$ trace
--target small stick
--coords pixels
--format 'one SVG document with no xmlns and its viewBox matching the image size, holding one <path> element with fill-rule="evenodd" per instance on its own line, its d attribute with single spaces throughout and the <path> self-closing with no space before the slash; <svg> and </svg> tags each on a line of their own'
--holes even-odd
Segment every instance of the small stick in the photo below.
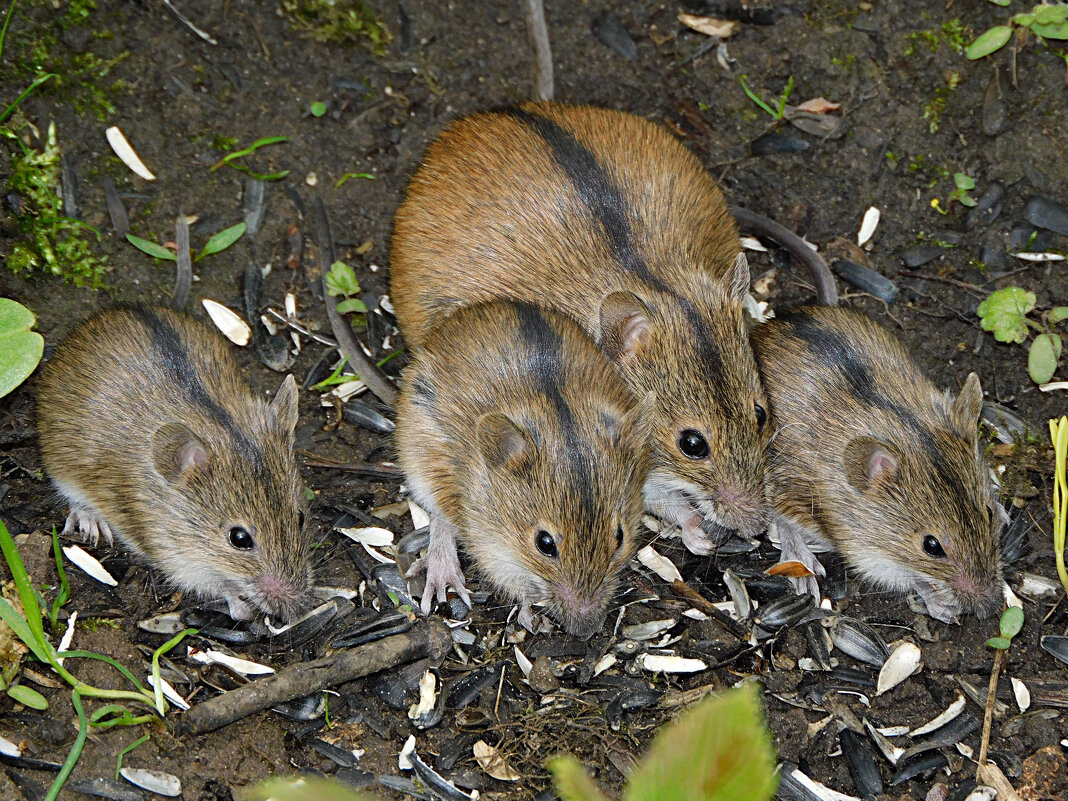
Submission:
<svg viewBox="0 0 1068 801">
<path fill-rule="evenodd" d="M 182 311 L 187 305 L 192 279 L 192 263 L 190 251 L 190 235 L 188 221 L 180 209 L 176 222 L 176 242 L 177 250 L 175 283 L 171 301 L 171 306 Z"/>
<path fill-rule="evenodd" d="M 759 214 L 738 206 L 731 206 L 730 210 L 741 227 L 751 230 L 769 237 L 787 250 L 796 259 L 804 264 L 812 278 L 815 285 L 819 303 L 825 305 L 838 305 L 838 295 L 835 279 L 823 258 L 808 246 L 801 237 L 770 219 Z"/>
<path fill-rule="evenodd" d="M 338 349 L 342 356 L 350 358 L 348 364 L 355 370 L 368 388 L 387 406 L 395 408 L 397 400 L 397 390 L 366 354 L 354 336 L 350 326 L 337 310 L 337 300 L 329 295 L 326 290 L 327 275 L 334 261 L 333 241 L 328 213 L 321 197 L 315 194 L 312 203 L 321 272 L 321 277 L 324 299 L 330 324 L 338 343 Z"/>
<path fill-rule="evenodd" d="M 309 467 L 319 467 L 355 473 L 362 477 L 380 480 L 389 480 L 398 479 L 403 476 L 403 472 L 400 468 L 389 465 L 380 465 L 358 462 L 344 463 L 326 459 L 307 452 L 301 452 L 305 459 L 305 465 Z"/>
<path fill-rule="evenodd" d="M 1005 651 L 1001 649 L 996 649 L 994 664 L 991 673 L 988 689 L 988 695 L 984 718 L 983 730 L 978 761 L 978 765 L 980 769 L 986 764 L 988 748 L 998 681 L 1001 665 L 1005 655 Z"/>
<path fill-rule="evenodd" d="M 523 0 L 530 35 L 534 45 L 535 57 L 535 82 L 533 95 L 535 100 L 544 101 L 552 100 L 554 95 L 554 80 L 551 47 L 548 35 L 543 0 Z"/>
<path fill-rule="evenodd" d="M 299 323 L 289 319 L 282 313 L 271 307 L 267 307 L 266 312 L 277 321 L 300 334 L 318 343 L 331 348 L 337 348 L 338 346 L 336 341 L 312 331 Z"/>
<path fill-rule="evenodd" d="M 182 716 L 177 728 L 180 734 L 200 735 L 215 730 L 275 705 L 406 663 L 428 657 L 436 662 L 442 659 L 451 646 L 451 636 L 446 625 L 440 621 L 430 620 L 418 623 L 409 631 L 356 647 L 341 650 L 321 659 L 295 664 L 277 673 L 255 681 L 199 704 Z"/>
<path fill-rule="evenodd" d="M 898 276 L 943 283 L 958 287 L 974 293 L 983 297 L 986 293 L 980 286 L 954 279 L 908 271 L 899 271 Z"/>
</svg>

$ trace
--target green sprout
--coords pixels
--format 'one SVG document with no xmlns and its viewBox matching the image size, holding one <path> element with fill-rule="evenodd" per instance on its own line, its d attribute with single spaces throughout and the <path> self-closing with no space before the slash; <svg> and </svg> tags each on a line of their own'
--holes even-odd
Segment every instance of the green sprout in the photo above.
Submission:
<svg viewBox="0 0 1068 801">
<path fill-rule="evenodd" d="M 967 193 L 975 188 L 975 181 L 965 173 L 958 172 L 953 175 L 955 186 L 954 191 L 950 193 L 949 200 L 955 200 L 967 207 L 975 207 L 978 202 Z"/>
<path fill-rule="evenodd" d="M 793 90 L 794 84 L 794 79 L 792 75 L 789 77 L 788 82 L 778 99 L 778 105 L 777 109 L 773 109 L 758 95 L 750 89 L 746 82 L 748 76 L 744 74 L 739 77 L 739 81 L 745 93 L 749 98 L 753 102 L 771 116 L 773 120 L 777 121 L 782 119 L 784 115 L 787 102 Z"/>
<path fill-rule="evenodd" d="M 1051 328 L 1068 318 L 1068 307 L 1060 306 L 1050 309 L 1044 316 L 1044 323 L 1034 320 L 1027 316 L 1036 307 L 1036 297 L 1034 293 L 1012 286 L 995 291 L 977 307 L 977 314 L 981 319 L 981 326 L 984 330 L 992 331 L 998 342 L 1022 344 L 1033 330 L 1036 334 L 1029 348 L 1028 357 L 1028 372 L 1035 384 L 1045 384 L 1051 380 L 1057 368 L 1063 349 L 1062 337 Z"/>
<path fill-rule="evenodd" d="M 313 101 L 310 106 L 310 113 L 317 118 L 323 117 L 327 111 L 326 105 L 321 101 Z"/>
<path fill-rule="evenodd" d="M 228 248 L 245 234 L 247 227 L 246 222 L 242 222 L 222 230 L 211 236 L 201 251 L 192 258 L 193 262 L 198 262 L 207 256 L 212 255 Z M 128 241 L 141 251 L 157 259 L 175 261 L 177 257 L 176 253 L 152 241 L 127 233 L 126 237 Z"/>
<path fill-rule="evenodd" d="M 1039 4 L 1033 7 L 1031 13 L 1015 14 L 1007 24 L 992 27 L 975 39 L 964 51 L 968 59 L 976 60 L 996 52 L 1006 45 L 1016 29 L 1019 35 L 1028 30 L 1043 40 L 1068 40 L 1068 5 Z M 1001 2 L 990 0 L 1001 6 L 1008 6 L 1008 0 Z"/>
<path fill-rule="evenodd" d="M 1068 527 L 1068 476 L 1066 476 L 1066 461 L 1068 461 L 1068 417 L 1062 415 L 1059 420 L 1050 420 L 1050 430 L 1055 456 L 1053 499 L 1054 527 L 1053 535 L 1055 556 L 1058 575 L 1064 589 L 1068 594 L 1068 571 L 1065 566 L 1066 527 Z"/>
<path fill-rule="evenodd" d="M 373 180 L 377 179 L 374 175 L 369 173 L 356 173 L 350 172 L 345 174 L 334 184 L 335 188 L 339 188 L 349 180 L 355 178 L 360 179 Z"/>
<path fill-rule="evenodd" d="M 999 636 L 992 637 L 985 642 L 987 646 L 1006 652 L 1010 648 L 1012 639 L 1019 633 L 1023 626 L 1024 620 L 1024 610 L 1018 606 L 1008 606 L 1001 616 L 999 623 Z"/>
<path fill-rule="evenodd" d="M 257 140 L 247 147 L 227 154 L 218 162 L 211 167 L 209 171 L 213 172 L 225 165 L 246 173 L 259 180 L 278 180 L 288 175 L 290 171 L 286 170 L 276 173 L 266 174 L 256 173 L 242 163 L 236 163 L 236 160 L 252 154 L 259 149 L 263 147 L 288 141 L 288 136 L 268 136 Z"/>
<path fill-rule="evenodd" d="M 335 261 L 331 266 L 326 278 L 326 292 L 332 297 L 341 297 L 345 299 L 338 302 L 337 310 L 340 314 L 353 313 L 366 314 L 368 310 L 365 303 L 357 297 L 361 290 L 360 285 L 353 269 L 343 261 Z"/>
</svg>

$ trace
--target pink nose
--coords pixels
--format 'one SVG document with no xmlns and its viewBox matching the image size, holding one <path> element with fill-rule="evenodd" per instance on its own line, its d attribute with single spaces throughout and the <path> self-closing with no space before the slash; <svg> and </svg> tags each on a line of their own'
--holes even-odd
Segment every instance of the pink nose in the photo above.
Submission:
<svg viewBox="0 0 1068 801">
<path fill-rule="evenodd" d="M 268 599 L 275 600 L 281 600 L 291 598 L 296 594 L 290 584 L 278 576 L 272 574 L 268 574 L 261 577 L 259 582 L 261 591 Z"/>
</svg>

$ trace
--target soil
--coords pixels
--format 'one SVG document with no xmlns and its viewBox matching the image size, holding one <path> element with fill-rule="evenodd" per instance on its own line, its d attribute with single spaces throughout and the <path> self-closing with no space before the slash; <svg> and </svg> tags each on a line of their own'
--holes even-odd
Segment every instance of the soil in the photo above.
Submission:
<svg viewBox="0 0 1068 801">
<path fill-rule="evenodd" d="M 547 11 L 559 100 L 618 108 L 666 123 L 699 155 L 733 202 L 768 215 L 840 258 L 862 262 L 896 282 L 901 294 L 888 304 L 843 283 L 845 301 L 898 332 L 936 384 L 954 390 L 975 370 L 988 396 L 1029 422 L 1035 439 L 1018 442 L 1005 471 L 1004 499 L 1030 521 L 1030 548 L 1014 567 L 1051 578 L 1051 451 L 1044 446 L 1046 419 L 1066 411 L 1061 393 L 1040 393 L 1028 376 L 1025 348 L 998 343 L 979 327 L 975 305 L 994 289 L 1015 283 L 1036 294 L 1039 311 L 1066 302 L 1064 262 L 979 263 L 983 242 L 1030 241 L 1023 207 L 1033 194 L 1068 204 L 1068 94 L 1061 50 L 1031 38 L 978 61 L 968 61 L 957 47 L 1024 6 L 895 0 L 764 3 L 749 12 L 730 2 L 550 2 Z M 317 254 L 310 245 L 298 270 L 287 265 L 293 228 L 312 237 L 305 210 L 316 193 L 329 209 L 339 257 L 355 268 L 369 308 L 387 291 L 390 221 L 426 145 L 449 120 L 470 111 L 520 102 L 532 92 L 533 58 L 520 2 L 371 2 L 394 37 L 379 55 L 363 42 L 319 42 L 297 29 L 276 2 L 182 0 L 179 11 L 218 42 L 205 42 L 162 4 L 118 0 L 18 3 L 0 68 L 0 108 L 33 80 L 25 66 L 45 49 L 54 72 L 97 55 L 111 66 L 43 85 L 22 102 L 21 111 L 42 135 L 52 121 L 75 178 L 79 218 L 103 234 L 92 248 L 110 264 L 103 290 L 77 289 L 55 278 L 14 276 L 0 266 L 0 293 L 32 308 L 49 347 L 93 311 L 123 302 L 166 303 L 173 285 L 173 263 L 154 261 L 115 234 L 106 207 L 103 182 L 110 177 L 125 201 L 134 234 L 160 242 L 172 240 L 177 214 L 195 215 L 193 246 L 241 219 L 245 174 L 218 162 L 226 151 L 268 136 L 288 136 L 245 160 L 254 171 L 290 173 L 268 184 L 266 213 L 259 233 L 197 263 L 190 310 L 203 319 L 202 297 L 243 309 L 241 280 L 248 262 L 266 268 L 262 304 L 279 308 L 290 290 L 304 322 L 328 332 L 324 307 L 308 289 Z M 449 711 L 441 723 L 423 733 L 405 715 L 424 665 L 343 685 L 329 702 L 332 721 L 354 721 L 328 733 L 268 711 L 199 738 L 143 727 L 96 730 L 72 777 L 113 776 L 116 754 L 145 731 L 152 737 L 124 760 L 179 775 L 187 799 L 228 799 L 261 777 L 298 770 L 338 772 L 337 765 L 311 746 L 316 736 L 366 751 L 357 769 L 340 771 L 352 782 L 397 772 L 397 754 L 411 732 L 427 762 L 487 798 L 529 799 L 550 787 L 544 759 L 562 750 L 576 754 L 614 795 L 655 731 L 676 712 L 659 705 L 626 713 L 622 728 L 610 728 L 601 710 L 626 682 L 579 684 L 577 665 L 611 645 L 606 635 L 584 643 L 558 633 L 525 638 L 526 656 L 548 655 L 564 683 L 554 710 L 538 715 L 539 695 L 522 682 L 503 631 L 510 609 L 486 603 L 472 612 L 477 642 L 439 667 L 445 681 L 500 659 L 509 673 L 503 699 L 491 687 L 478 702 L 491 714 L 480 725 Z M 986 691 L 995 621 L 970 618 L 949 627 L 912 612 L 903 598 L 854 588 L 841 609 L 875 626 L 888 642 L 906 635 L 923 647 L 924 671 L 882 697 L 840 696 L 852 711 L 882 725 L 921 725 L 953 701 L 959 676 Z M 698 686 L 728 687 L 744 675 L 760 674 L 778 755 L 838 791 L 856 793 L 832 726 L 814 699 L 828 687 L 795 667 L 808 646 L 800 629 L 782 632 L 775 648 L 693 676 L 621 678 L 651 684 L 668 698 Z M 1031 685 L 1036 705 L 1019 715 L 1004 679 L 1000 691 L 1011 708 L 994 723 L 991 745 L 1011 781 L 1024 784 L 1040 749 L 1062 774 L 1027 798 L 1068 798 L 1062 753 L 1065 666 L 1039 647 L 1040 635 L 1065 633 L 1064 606 L 1028 601 L 1026 627 L 1014 642 L 1004 672 Z M 37 584 L 55 584 L 46 532 L 66 514 L 44 480 L 34 433 L 34 379 L 0 402 L 0 513 L 13 534 L 33 533 L 20 545 Z M 158 647 L 163 638 L 137 630 L 137 621 L 182 602 L 118 548 L 110 552 L 121 586 L 110 592 L 71 568 L 72 608 L 82 610 L 76 646 L 144 667 L 141 646 Z M 367 561 L 328 533 L 347 507 L 372 508 L 401 498 L 398 481 L 372 482 L 337 469 L 306 465 L 303 478 L 316 495 L 311 521 L 323 535 L 321 579 L 357 588 Z M 337 462 L 382 462 L 391 457 L 389 438 L 344 422 L 304 391 L 298 449 Z M 821 96 L 841 105 L 839 135 L 827 139 L 773 120 L 742 91 L 740 75 L 771 104 L 792 79 L 791 104 Z M 708 598 L 725 598 L 719 572 L 727 565 L 770 566 L 773 551 L 706 561 L 667 541 L 656 544 Z M 802 269 L 774 248 L 749 258 L 756 277 L 774 271 L 767 298 L 776 309 L 814 298 Z M 880 759 L 886 799 L 922 799 L 935 782 L 963 789 L 975 768 L 951 746 L 942 749 L 952 770 L 928 770 L 891 788 L 892 766 Z M 74 729 L 48 743 L 31 717 L 20 722 L 7 698 L 0 709 L 0 734 L 25 741 L 28 755 L 62 762 Z M 676 20 L 679 11 L 745 18 L 718 59 L 715 49 L 688 59 L 706 39 Z M 662 598 L 627 607 L 626 622 L 677 615 L 687 606 L 635 572 L 630 590 Z M 957 171 L 974 177 L 978 199 L 998 181 L 1006 189 L 996 211 L 973 218 L 951 195 Z M 479 737 L 501 747 L 523 779 L 512 784 L 487 777 L 470 754 Z M 15 765 L 0 774 L 0 796 L 38 798 L 53 775 Z M 157 178 L 149 183 L 128 172 L 106 145 L 104 130 L 118 124 Z M 590 23 L 611 13 L 637 46 L 632 60 L 600 41 Z M 255 388 L 273 390 L 281 381 L 249 348 L 236 354 Z M 17 202 L 6 189 L 0 227 L 0 263 L 18 238 Z M 242 654 L 281 665 L 319 655 L 324 642 L 283 654 L 256 646 Z M 868 249 L 853 246 L 864 211 L 874 205 L 882 218 Z M 291 370 L 303 379 L 323 355 L 323 347 L 307 341 Z M 700 626 L 680 624 L 680 653 L 691 656 L 708 636 Z M 924 242 L 941 247 L 933 261 L 906 269 L 902 254 Z M 74 721 L 65 690 L 43 690 L 56 720 Z M 1065 238 L 1039 230 L 1031 249 L 1065 253 Z M 115 682 L 115 675 L 95 662 L 77 666 L 88 681 Z M 386 355 L 381 324 L 367 337 L 377 356 Z M 408 517 L 386 521 L 399 534 L 411 529 Z M 842 654 L 841 664 L 874 672 Z M 962 739 L 978 752 L 978 731 Z"/>
</svg>

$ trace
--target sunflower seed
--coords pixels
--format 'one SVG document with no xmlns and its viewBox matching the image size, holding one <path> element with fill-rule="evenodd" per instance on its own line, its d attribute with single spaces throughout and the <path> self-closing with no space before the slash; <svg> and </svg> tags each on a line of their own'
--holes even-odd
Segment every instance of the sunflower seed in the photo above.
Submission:
<svg viewBox="0 0 1068 801">
<path fill-rule="evenodd" d="M 795 594 L 774 600 L 755 612 L 752 618 L 753 625 L 770 633 L 784 626 L 792 626 L 798 622 L 814 608 L 815 602 L 812 596 Z"/>
<path fill-rule="evenodd" d="M 118 126 L 112 126 L 105 130 L 106 139 L 115 153 L 125 165 L 141 178 L 150 181 L 156 180 L 156 176 L 149 170 L 130 144 Z"/>
<path fill-rule="evenodd" d="M 427 765 L 418 755 L 415 750 L 415 736 L 410 736 L 406 742 L 400 754 L 399 763 L 402 770 L 413 770 L 421 781 L 436 795 L 448 801 L 477 801 L 479 794 L 477 789 L 470 794 L 465 793 Z"/>
<path fill-rule="evenodd" d="M 1045 651 L 1064 663 L 1068 664 L 1068 636 L 1052 635 L 1045 635 L 1040 638 L 1040 645 Z"/>
<path fill-rule="evenodd" d="M 898 685 L 918 670 L 921 666 L 922 655 L 920 649 L 914 644 L 903 640 L 895 649 L 883 665 L 877 681 L 876 695 L 880 695 Z"/>
<path fill-rule="evenodd" d="M 248 345 L 251 338 L 251 328 L 243 319 L 230 309 L 222 304 L 210 299 L 204 298 L 202 304 L 215 325 L 232 343 L 242 347 Z"/>
<path fill-rule="evenodd" d="M 118 582 L 96 558 L 77 545 L 63 546 L 63 552 L 71 562 L 92 578 L 108 586 L 118 586 Z"/>
<path fill-rule="evenodd" d="M 807 776 L 794 764 L 784 763 L 780 775 L 780 785 L 779 792 L 781 797 L 803 801 L 862 801 L 858 797 L 843 794 L 831 789 Z"/>
<path fill-rule="evenodd" d="M 138 628 L 145 632 L 163 635 L 173 635 L 185 629 L 186 625 L 182 620 L 181 614 L 177 612 L 168 612 L 137 622 Z"/>
<path fill-rule="evenodd" d="M 1037 603 L 1055 601 L 1062 590 L 1059 582 L 1033 573 L 1019 572 L 1016 576 L 1016 590 L 1018 594 L 1028 600 Z"/>
<path fill-rule="evenodd" d="M 866 799 L 874 797 L 884 791 L 882 779 L 873 754 L 867 741 L 849 728 L 845 728 L 839 733 L 839 737 L 842 753 L 846 760 L 846 764 L 855 787 L 862 797 Z"/>
<path fill-rule="evenodd" d="M 839 616 L 831 621 L 829 626 L 832 640 L 836 648 L 859 661 L 881 668 L 886 662 L 890 655 L 886 644 L 873 628 L 855 619 L 843 616 Z"/>
<path fill-rule="evenodd" d="M 723 580 L 731 596 L 735 609 L 736 619 L 745 620 L 749 618 L 753 611 L 753 605 L 750 599 L 746 585 L 739 575 L 729 568 L 723 572 Z"/>
<path fill-rule="evenodd" d="M 139 789 L 114 779 L 106 777 L 96 777 L 69 782 L 65 785 L 65 789 L 69 789 L 79 793 L 107 799 L 111 801 L 147 801 L 147 796 Z"/>
<path fill-rule="evenodd" d="M 857 245 L 862 248 L 872 237 L 879 223 L 880 217 L 880 210 L 875 207 L 869 207 L 864 214 L 860 228 L 857 237 Z"/>
<path fill-rule="evenodd" d="M 144 769 L 128 768 L 123 768 L 120 772 L 123 778 L 135 785 L 154 793 L 168 797 L 178 797 L 181 793 L 181 783 L 177 776 L 160 771 Z"/>
<path fill-rule="evenodd" d="M 1014 677 L 1010 679 L 1017 704 L 1021 712 L 1026 712 L 1031 704 L 1031 694 L 1024 682 Z"/>
<path fill-rule="evenodd" d="M 933 752 L 901 765 L 891 779 L 890 786 L 896 786 L 917 776 L 928 771 L 935 770 L 949 764 L 946 756 L 939 752 Z"/>
<path fill-rule="evenodd" d="M 651 640 L 674 627 L 677 623 L 677 619 L 662 619 L 649 621 L 642 623 L 623 626 L 622 631 L 623 636 L 630 640 L 641 641 L 646 641 Z"/>
</svg>

